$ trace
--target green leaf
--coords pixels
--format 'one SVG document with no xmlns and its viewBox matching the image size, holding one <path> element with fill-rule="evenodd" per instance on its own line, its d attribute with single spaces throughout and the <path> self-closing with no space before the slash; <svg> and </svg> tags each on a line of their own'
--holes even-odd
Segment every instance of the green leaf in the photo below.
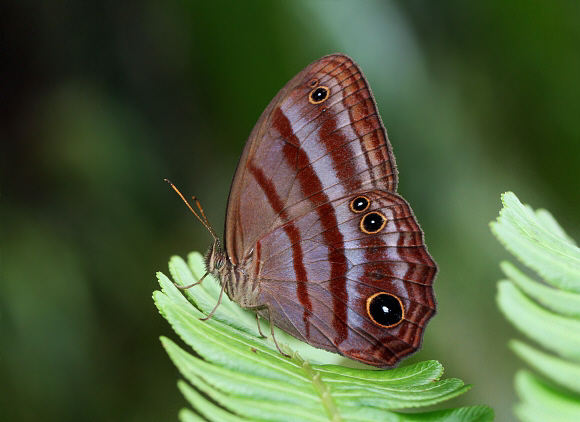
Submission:
<svg viewBox="0 0 580 422">
<path fill-rule="evenodd" d="M 580 394 L 580 365 L 554 356 L 543 352 L 524 343 L 513 339 L 510 343 L 510 348 L 521 358 L 536 370 L 560 385 L 567 388 L 575 393 Z"/>
<path fill-rule="evenodd" d="M 561 238 L 567 242 L 568 242 L 576 246 L 576 242 L 565 233 L 564 229 L 560 226 L 552 215 L 547 210 L 543 209 L 538 209 L 535 213 L 536 218 L 542 227 L 552 234 Z"/>
<path fill-rule="evenodd" d="M 580 359 L 580 321 L 553 313 L 542 307 L 528 297 L 517 287 L 509 281 L 499 281 L 498 286 L 498 303 L 506 318 L 520 331 L 546 348 L 569 358 L 574 359 Z"/>
<path fill-rule="evenodd" d="M 562 422 L 578 422 L 580 419 L 580 404 L 577 397 L 565 393 L 554 388 L 533 374 L 525 370 L 521 370 L 516 374 L 515 381 L 516 392 L 522 401 L 516 408 L 516 413 L 522 421 L 537 422 L 555 421 Z"/>
<path fill-rule="evenodd" d="M 546 209 L 534 212 L 529 206 L 523 206 L 512 192 L 502 195 L 504 206 L 497 221 L 491 224 L 492 231 L 508 250 L 521 260 L 523 264 L 537 271 L 545 283 L 539 282 L 526 275 L 509 262 L 501 262 L 501 268 L 509 279 L 498 282 L 498 306 L 505 316 L 518 330 L 556 355 L 545 352 L 519 341 L 511 340 L 510 346 L 515 353 L 551 382 L 561 386 L 556 388 L 528 371 L 520 371 L 516 376 L 516 390 L 521 400 L 515 410 L 518 417 L 524 421 L 579 421 L 580 415 L 580 293 L 580 250 Z"/>
<path fill-rule="evenodd" d="M 576 317 L 580 317 L 580 294 L 555 289 L 537 282 L 526 275 L 509 262 L 503 261 L 500 266 L 505 275 L 525 293 L 533 299 L 545 307 L 559 314 Z"/>
<path fill-rule="evenodd" d="M 299 353 L 295 351 L 298 341 L 279 331 L 275 334 L 278 340 L 291 343 L 291 347 L 280 344 L 291 359 L 279 353 L 270 339 L 261 338 L 258 333 L 254 314 L 244 311 L 224 295 L 212 318 L 206 321 L 199 320 L 215 307 L 220 290 L 215 280 L 208 277 L 199 285 L 186 290 L 184 295 L 164 274 L 158 273 L 161 290 L 154 293 L 154 300 L 161 313 L 170 323 L 175 331 L 194 352 L 188 351 L 167 338 L 161 338 L 163 346 L 187 382 L 179 382 L 178 386 L 194 410 L 182 410 L 179 417 L 183 421 L 244 421 L 248 420 L 279 421 L 433 421 L 437 420 L 480 421 L 493 421 L 493 410 L 484 406 L 478 406 L 418 413 L 402 413 L 401 409 L 418 408 L 442 402 L 465 392 L 471 387 L 456 379 L 439 380 L 444 370 L 437 361 L 429 361 L 390 370 L 363 369 L 331 364 L 320 362 L 337 361 L 344 362 L 344 358 L 301 344 Z M 189 265 L 179 258 L 173 257 L 170 262 L 170 272 L 179 285 L 188 285 L 196 282 L 203 274 L 203 261 L 198 253 L 189 256 Z"/>
<path fill-rule="evenodd" d="M 548 211 L 542 211 L 539 218 L 530 208 L 522 205 L 513 193 L 509 192 L 501 196 L 504 206 L 497 221 L 491 224 L 492 231 L 508 250 L 521 260 L 526 265 L 538 272 L 546 282 L 563 290 L 580 292 L 580 249 L 573 244 L 563 232 L 562 228 L 554 229 L 555 221 L 546 217 Z"/>
</svg>

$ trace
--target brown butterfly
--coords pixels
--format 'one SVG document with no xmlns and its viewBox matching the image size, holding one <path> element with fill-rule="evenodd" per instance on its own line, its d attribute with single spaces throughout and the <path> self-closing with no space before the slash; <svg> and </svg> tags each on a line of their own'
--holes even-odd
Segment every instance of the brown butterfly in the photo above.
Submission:
<svg viewBox="0 0 580 422">
<path fill-rule="evenodd" d="M 435 312 L 433 284 L 437 269 L 423 242 L 423 234 L 407 202 L 396 193 L 397 173 L 394 157 L 367 81 L 355 62 L 344 54 L 334 54 L 319 59 L 297 74 L 275 97 L 265 110 L 252 131 L 243 151 L 232 183 L 227 206 L 224 250 L 202 211 L 203 221 L 215 239 L 205 258 L 207 271 L 220 280 L 223 291 L 243 308 L 252 310 L 289 334 L 312 345 L 378 367 L 391 366 L 420 347 L 425 326 Z"/>
</svg>

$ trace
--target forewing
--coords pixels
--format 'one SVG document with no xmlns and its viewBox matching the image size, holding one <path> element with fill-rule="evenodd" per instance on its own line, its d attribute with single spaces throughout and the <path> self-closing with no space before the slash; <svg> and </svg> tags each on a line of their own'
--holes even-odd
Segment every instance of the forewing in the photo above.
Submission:
<svg viewBox="0 0 580 422">
<path fill-rule="evenodd" d="M 336 54 L 321 58 L 307 67 L 290 81 L 277 95 L 263 113 L 249 137 L 236 170 L 228 201 L 225 229 L 225 245 L 231 264 L 238 265 L 249 256 L 260 237 L 309 212 L 328 212 L 323 206 L 354 191 L 377 189 L 395 193 L 397 180 L 395 163 L 388 140 L 369 87 L 359 67 L 348 56 Z M 328 97 L 316 104 L 310 101 L 313 90 L 322 87 L 328 88 Z M 296 233 L 286 232 L 293 242 L 299 242 Z M 335 224 L 331 211 L 327 225 Z"/>
</svg>

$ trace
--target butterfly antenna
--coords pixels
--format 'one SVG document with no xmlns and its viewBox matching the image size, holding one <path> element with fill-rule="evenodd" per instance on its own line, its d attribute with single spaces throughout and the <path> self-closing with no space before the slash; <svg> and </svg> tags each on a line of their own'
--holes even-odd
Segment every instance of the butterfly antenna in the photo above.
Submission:
<svg viewBox="0 0 580 422">
<path fill-rule="evenodd" d="M 202 217 L 196 212 L 181 193 L 172 182 L 167 179 L 164 179 L 174 190 L 180 197 L 191 211 L 200 221 L 204 226 L 210 233 L 214 239 L 217 239 L 218 237 L 215 231 L 209 222 L 204 212 L 200 202 L 195 196 L 193 198 L 200 212 Z"/>
<path fill-rule="evenodd" d="M 214 239 L 218 237 L 212 226 L 210 224 L 204 212 L 200 202 L 195 196 L 192 196 L 192 199 L 195 201 L 198 208 L 202 216 L 206 223 L 206 226 L 210 231 Z"/>
</svg>

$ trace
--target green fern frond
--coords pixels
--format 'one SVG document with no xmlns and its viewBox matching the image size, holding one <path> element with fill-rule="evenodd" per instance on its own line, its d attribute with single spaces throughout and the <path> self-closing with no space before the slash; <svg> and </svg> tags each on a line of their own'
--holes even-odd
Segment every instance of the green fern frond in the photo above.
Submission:
<svg viewBox="0 0 580 422">
<path fill-rule="evenodd" d="M 215 280 L 208 278 L 200 285 L 181 293 L 169 278 L 159 272 L 158 277 L 162 290 L 154 293 L 154 299 L 158 308 L 184 342 L 193 349 L 194 353 L 185 350 L 167 338 L 160 339 L 168 354 L 188 382 L 180 381 L 178 386 L 194 410 L 184 409 L 179 414 L 181 421 L 362 421 L 489 421 L 493 419 L 493 411 L 485 405 L 418 413 L 402 413 L 402 409 L 418 408 L 439 403 L 464 393 L 471 388 L 458 379 L 439 380 L 444 370 L 437 361 L 429 361 L 391 370 L 360 369 L 333 364 L 320 364 L 314 362 L 345 362 L 344 358 L 306 345 L 280 331 L 275 331 L 278 341 L 290 344 L 281 346 L 292 358 L 286 358 L 277 351 L 270 339 L 263 339 L 259 335 L 254 314 L 245 311 L 225 297 L 212 318 L 206 322 L 199 319 L 211 311 L 217 302 L 219 288 Z M 176 257 L 170 260 L 170 273 L 178 285 L 188 285 L 199 279 L 205 273 L 201 254 L 194 253 L 189 256 L 189 264 Z"/>
<path fill-rule="evenodd" d="M 491 223 L 492 231 L 502 244 L 525 265 L 534 270 L 542 277 L 544 283 L 533 280 L 509 262 L 501 262 L 501 269 L 508 278 L 499 282 L 497 299 L 499 307 L 505 316 L 519 331 L 551 353 L 545 352 L 520 341 L 512 340 L 509 346 L 516 354 L 545 378 L 547 382 L 531 372 L 522 370 L 516 376 L 515 384 L 517 392 L 522 402 L 516 407 L 516 413 L 522 421 L 580 421 L 580 250 L 547 210 L 534 211 L 528 206 L 524 206 L 512 192 L 502 195 L 503 208 L 496 222 Z"/>
</svg>

